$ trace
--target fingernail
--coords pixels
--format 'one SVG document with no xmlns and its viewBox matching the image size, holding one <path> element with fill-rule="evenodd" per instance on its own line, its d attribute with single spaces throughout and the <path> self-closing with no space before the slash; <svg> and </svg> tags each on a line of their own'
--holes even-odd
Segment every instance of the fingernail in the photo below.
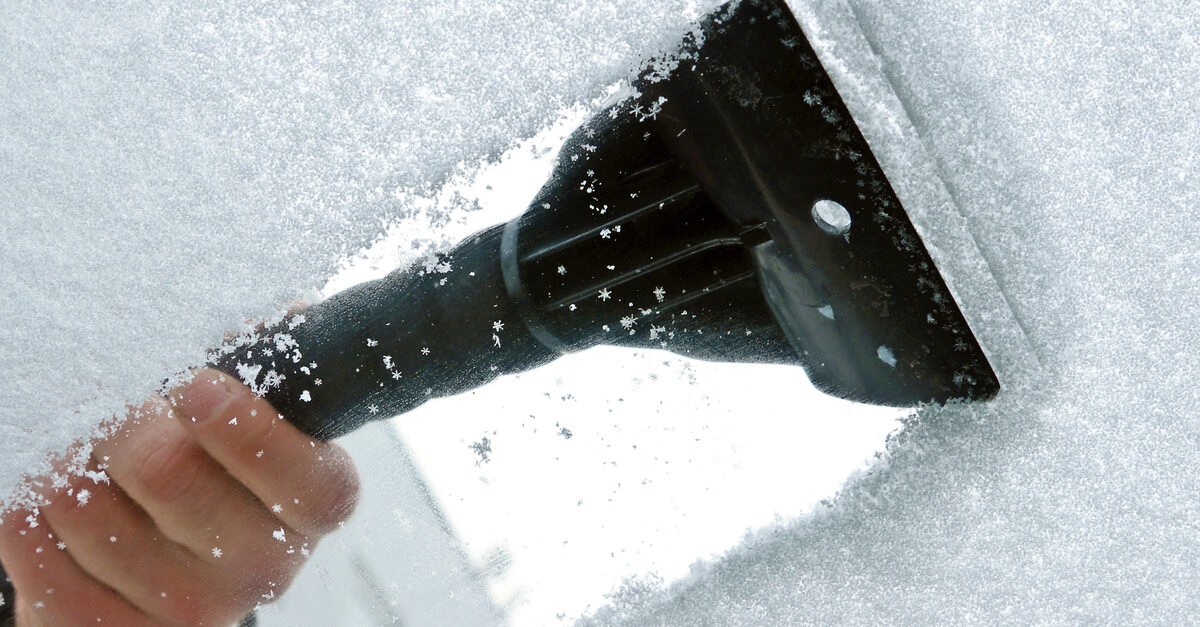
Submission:
<svg viewBox="0 0 1200 627">
<path fill-rule="evenodd" d="M 184 385 L 172 389 L 169 393 L 175 411 L 183 420 L 198 423 L 207 421 L 220 414 L 234 398 L 235 391 L 229 376 L 214 370 L 205 369 L 196 374 L 192 381 Z"/>
</svg>

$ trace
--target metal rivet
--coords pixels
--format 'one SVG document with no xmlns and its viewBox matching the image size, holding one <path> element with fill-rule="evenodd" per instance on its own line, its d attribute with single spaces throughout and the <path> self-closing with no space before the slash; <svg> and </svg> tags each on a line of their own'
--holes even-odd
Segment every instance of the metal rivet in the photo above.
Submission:
<svg viewBox="0 0 1200 627">
<path fill-rule="evenodd" d="M 812 215 L 815 222 L 823 231 L 832 235 L 845 235 L 849 230 L 851 223 L 851 217 L 847 209 L 838 202 L 827 199 L 822 199 L 815 202 L 812 207 Z"/>
</svg>

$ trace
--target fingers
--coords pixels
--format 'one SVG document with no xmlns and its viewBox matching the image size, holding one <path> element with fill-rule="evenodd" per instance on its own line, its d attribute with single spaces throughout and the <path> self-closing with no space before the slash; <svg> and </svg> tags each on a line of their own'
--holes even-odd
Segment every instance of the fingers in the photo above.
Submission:
<svg viewBox="0 0 1200 627">
<path fill-rule="evenodd" d="M 358 496 L 358 478 L 352 462 L 343 449 L 335 444 L 313 440 L 278 415 L 268 402 L 255 396 L 251 390 L 231 377 L 214 370 L 201 370 L 189 384 L 170 391 L 171 399 L 184 427 L 200 446 L 287 525 L 305 534 L 316 535 L 328 532 L 352 513 Z"/>
<path fill-rule="evenodd" d="M 148 515 L 115 485 L 82 477 L 76 477 L 47 500 L 40 513 L 64 548 L 82 571 L 111 588 L 147 615 L 171 624 L 228 623 L 240 616 L 241 607 L 252 600 L 253 591 L 246 588 L 240 578 L 201 560 L 185 548 L 165 538 Z M 242 604 L 230 603 L 233 599 L 243 600 Z"/>
<path fill-rule="evenodd" d="M 20 624 L 87 625 L 96 623 L 136 626 L 158 624 L 114 591 L 91 577 L 78 566 L 67 552 L 58 548 L 56 537 L 51 533 L 44 518 L 38 514 L 16 510 L 5 515 L 0 523 L 0 559 L 15 586 L 22 620 Z"/>
<path fill-rule="evenodd" d="M 155 398 L 138 408 L 117 433 L 94 445 L 89 472 L 57 472 L 49 482 L 57 489 L 27 521 L 20 516 L 0 519 L 0 556 L 17 588 L 21 624 L 93 624 L 99 617 L 104 624 L 219 624 L 234 621 L 257 603 L 287 588 L 317 536 L 331 529 L 352 512 L 358 493 L 358 477 L 346 453 L 334 444 L 313 441 L 278 416 L 271 406 L 239 383 L 214 371 L 202 371 L 191 384 L 172 391 L 170 399 Z"/>
<path fill-rule="evenodd" d="M 167 538 L 186 547 L 203 561 L 226 568 L 236 565 L 240 568 L 257 569 L 269 566 L 279 569 L 274 575 L 281 578 L 293 570 L 300 557 L 286 553 L 286 546 L 265 541 L 276 531 L 295 542 L 306 542 L 297 533 L 280 523 L 260 502 L 201 447 L 173 415 L 164 399 L 152 399 L 142 408 L 140 420 L 130 420 L 115 436 L 96 444 L 92 456 L 104 463 L 107 473 L 136 504 L 148 514 L 159 531 Z"/>
</svg>

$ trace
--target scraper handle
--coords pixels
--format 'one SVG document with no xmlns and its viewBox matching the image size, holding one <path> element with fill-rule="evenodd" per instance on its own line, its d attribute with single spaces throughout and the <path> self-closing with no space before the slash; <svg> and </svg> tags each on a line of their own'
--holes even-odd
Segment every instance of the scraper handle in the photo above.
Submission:
<svg viewBox="0 0 1200 627">
<path fill-rule="evenodd" d="M 372 420 L 396 416 L 434 398 L 455 394 L 484 384 L 502 374 L 523 371 L 540 365 L 558 356 L 534 340 L 515 313 L 506 292 L 500 265 L 501 227 L 493 227 L 466 240 L 436 263 L 398 270 L 384 278 L 354 286 L 308 308 L 288 314 L 281 322 L 256 334 L 250 343 L 227 345 L 213 361 L 215 367 L 240 379 L 269 401 L 290 422 L 311 436 L 327 440 L 343 435 Z"/>
</svg>

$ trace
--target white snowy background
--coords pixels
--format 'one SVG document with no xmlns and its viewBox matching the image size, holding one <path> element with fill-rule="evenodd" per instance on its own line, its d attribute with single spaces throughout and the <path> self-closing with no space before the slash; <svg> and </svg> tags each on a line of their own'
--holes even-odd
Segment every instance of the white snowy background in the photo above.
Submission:
<svg viewBox="0 0 1200 627">
<path fill-rule="evenodd" d="M 593 615 L 596 621 L 676 624 L 1053 622 L 1191 622 L 1200 612 L 1200 391 L 1200 315 L 1200 6 L 1193 2 L 889 2 L 792 2 L 799 14 L 829 27 L 828 47 L 853 63 L 879 63 L 1021 332 L 985 343 L 1003 368 L 1027 375 L 993 404 L 921 411 L 889 442 L 884 459 L 846 485 L 833 503 L 796 520 L 781 521 L 662 591 L 651 576 Z M 5 486 L 113 412 L 190 365 L 243 319 L 318 290 L 346 258 L 383 235 L 387 223 L 409 224 L 417 249 L 442 241 L 452 217 L 415 206 L 449 178 L 548 126 L 571 104 L 589 101 L 678 34 L 711 2 L 448 2 L 412 4 L 324 3 L 318 6 L 210 2 L 204 10 L 170 3 L 5 3 L 0 9 L 0 324 L 0 431 L 5 445 L 0 481 Z M 530 387 L 553 396 L 510 411 L 497 426 L 481 418 L 439 463 L 469 464 L 470 482 L 432 471 L 426 477 L 462 539 L 495 542 L 451 503 L 482 498 L 521 471 L 501 446 L 551 435 L 566 393 L 641 423 L 608 431 L 580 417 L 550 448 L 657 442 L 658 400 L 684 407 L 699 424 L 739 432 L 746 442 L 778 445 L 799 420 L 818 439 L 837 410 L 787 406 L 747 407 L 753 396 L 699 399 L 694 386 L 676 384 L 686 366 L 642 353 L 612 377 L 548 376 Z M 796 516 L 838 484 L 813 487 L 777 466 L 739 487 L 773 497 L 755 516 Z M 695 555 L 629 559 L 630 575 L 661 572 L 666 584 L 680 575 L 677 564 L 723 550 L 752 522 L 691 541 Z M 844 477 L 881 445 L 891 419 L 878 415 L 834 470 Z M 636 478 L 666 483 L 687 473 L 626 452 Z M 544 471 L 600 484 L 617 481 L 600 454 L 576 469 Z M 417 466 L 440 467 L 422 458 L 423 418 L 399 423 Z M 938 257 L 948 281 L 970 287 L 980 268 Z M 493 430 L 494 459 L 476 468 L 467 445 Z M 592 612 L 605 590 L 590 589 L 558 612 Z M 844 23 L 861 29 L 874 52 L 839 45 Z M 715 466 L 758 456 L 703 453 Z M 500 605 L 522 584 L 498 579 Z M 493 549 L 467 545 L 468 560 Z"/>
</svg>

